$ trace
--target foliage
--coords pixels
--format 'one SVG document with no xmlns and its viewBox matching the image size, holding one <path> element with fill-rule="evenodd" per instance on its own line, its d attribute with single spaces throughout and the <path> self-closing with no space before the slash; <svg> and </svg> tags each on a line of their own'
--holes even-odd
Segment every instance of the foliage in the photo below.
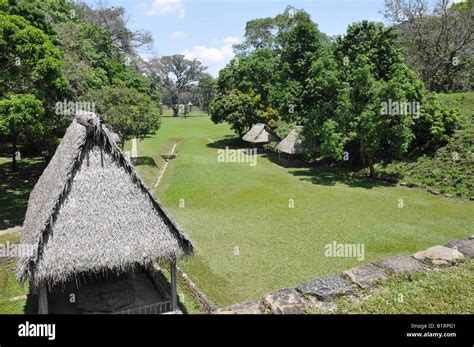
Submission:
<svg viewBox="0 0 474 347">
<path fill-rule="evenodd" d="M 274 87 L 277 68 L 278 57 L 274 52 L 268 49 L 262 49 L 243 57 L 236 57 L 223 69 L 219 73 L 219 77 L 217 82 L 218 90 L 223 93 L 228 92 L 233 89 L 237 89 L 243 93 L 247 93 L 251 90 L 260 95 L 264 104 L 267 105 L 271 104 L 270 96 Z"/>
<path fill-rule="evenodd" d="M 459 93 L 455 94 L 443 94 L 432 96 L 444 107 L 448 107 L 460 111 L 460 113 L 456 128 L 446 144 L 442 147 L 436 150 L 434 154 L 420 156 L 407 161 L 396 161 L 392 163 L 382 163 L 377 168 L 380 173 L 384 176 L 394 177 L 409 183 L 425 185 L 430 188 L 439 192 L 445 191 L 447 193 L 468 198 L 474 196 L 474 177 L 472 169 L 472 153 L 474 153 L 474 144 L 472 140 L 474 137 L 474 119 L 473 115 L 474 101 L 474 93 Z"/>
<path fill-rule="evenodd" d="M 39 154 L 43 150 L 54 151 L 58 138 L 62 136 L 71 119 L 55 113 L 56 103 L 61 101 L 99 103 L 96 97 L 121 92 L 125 98 L 119 102 L 112 102 L 108 99 L 100 103 L 103 108 L 106 103 L 120 105 L 124 113 L 120 117 L 120 127 L 126 136 L 131 132 L 140 136 L 148 132 L 156 131 L 158 122 L 155 112 L 161 99 L 160 91 L 147 76 L 143 75 L 139 69 L 140 59 L 137 59 L 136 50 L 148 47 L 151 43 L 151 35 L 142 31 L 132 31 L 127 28 L 127 20 L 123 8 L 106 8 L 102 2 L 95 10 L 83 2 L 72 3 L 61 0 L 4 0 L 0 4 L 0 98 L 10 105 L 15 99 L 13 94 L 29 95 L 40 101 L 44 110 L 41 117 L 37 117 L 38 112 L 28 115 L 22 112 L 17 116 L 29 122 L 29 135 L 12 136 L 11 132 L 2 136 L 2 141 L 9 143 L 12 147 L 21 146 L 24 150 Z M 140 100 L 145 103 L 137 110 L 136 100 Z M 32 129 L 42 129 L 38 131 L 32 136 Z M 138 126 L 123 125 L 138 122 Z M 30 106 L 22 111 L 33 111 Z M 137 111 L 144 119 L 138 119 Z M 112 113 L 102 108 L 104 112 Z"/>
<path fill-rule="evenodd" d="M 150 97 L 132 88 L 111 86 L 107 87 L 96 93 L 95 99 L 98 100 L 98 110 L 102 116 L 103 122 L 111 125 L 113 129 L 119 133 L 124 141 L 132 137 L 142 138 L 149 134 L 158 131 L 160 124 L 160 114 L 158 106 Z"/>
<path fill-rule="evenodd" d="M 389 19 L 400 33 L 399 41 L 408 65 L 415 70 L 430 91 L 451 91 L 472 90 L 473 84 L 473 77 L 474 61 L 472 54 L 474 43 L 474 0 L 469 0 L 455 3 L 444 0 L 424 0 L 414 1 L 400 0 L 396 1 L 390 0 L 385 0 L 385 17 Z"/>
<path fill-rule="evenodd" d="M 167 91 L 170 95 L 171 106 L 173 109 L 173 115 L 178 117 L 179 106 L 181 102 L 181 93 L 185 91 L 200 80 L 206 68 L 202 63 L 195 59 L 186 59 L 184 55 L 180 54 L 169 56 L 163 56 L 159 58 L 152 58 L 145 66 L 145 73 L 149 76 L 151 80 L 158 81 Z"/>
<path fill-rule="evenodd" d="M 203 74 L 199 81 L 197 88 L 198 102 L 199 105 L 203 111 L 209 112 L 210 103 L 214 97 L 216 93 L 217 87 L 217 81 L 209 74 Z"/>
</svg>

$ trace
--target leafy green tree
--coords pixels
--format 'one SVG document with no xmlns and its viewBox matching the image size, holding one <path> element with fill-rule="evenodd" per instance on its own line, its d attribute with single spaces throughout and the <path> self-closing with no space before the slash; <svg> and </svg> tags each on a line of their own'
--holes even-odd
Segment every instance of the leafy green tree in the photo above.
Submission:
<svg viewBox="0 0 474 347">
<path fill-rule="evenodd" d="M 261 122 L 265 123 L 271 127 L 275 127 L 278 119 L 278 115 L 277 111 L 268 106 L 262 105 L 260 95 L 256 94 L 252 91 L 248 94 L 235 89 L 226 94 L 222 94 L 218 93 L 211 103 L 210 108 L 211 119 L 215 123 L 227 122 L 236 133 L 241 136 L 252 127 L 255 123 Z"/>
<path fill-rule="evenodd" d="M 247 93 L 251 90 L 260 95 L 263 103 L 267 105 L 271 104 L 270 96 L 276 82 L 276 75 L 278 60 L 278 56 L 272 51 L 268 49 L 260 49 L 244 57 L 238 57 L 233 60 L 223 69 L 219 73 L 219 77 L 217 83 L 219 91 L 224 93 L 236 89 L 243 93 Z"/>
<path fill-rule="evenodd" d="M 210 103 L 214 97 L 216 93 L 217 87 L 217 81 L 209 74 L 204 74 L 199 81 L 197 89 L 197 93 L 199 100 L 199 104 L 203 111 L 209 112 Z"/>
<path fill-rule="evenodd" d="M 310 20 L 301 20 L 289 31 L 285 33 L 282 45 L 280 60 L 278 82 L 274 90 L 272 98 L 276 103 L 282 118 L 290 122 L 294 122 L 304 124 L 307 113 L 314 102 L 314 95 L 308 92 L 308 80 L 310 76 L 310 71 L 313 61 L 317 60 L 324 52 L 327 48 L 324 35 L 320 33 L 316 25 Z"/>
<path fill-rule="evenodd" d="M 443 105 L 436 94 L 432 93 L 426 95 L 423 102 L 419 119 L 415 120 L 413 129 L 415 137 L 410 147 L 410 152 L 415 155 L 427 153 L 431 154 L 432 153 L 443 145 L 447 144 L 450 138 L 453 134 L 460 115 L 459 111 L 454 109 L 450 109 Z"/>
<path fill-rule="evenodd" d="M 370 175 L 375 176 L 374 162 L 399 158 L 408 152 L 409 146 L 414 137 L 412 127 L 418 114 L 407 112 L 402 108 L 397 111 L 383 110 L 382 106 L 393 101 L 398 105 L 412 103 L 419 105 L 423 99 L 423 85 L 406 66 L 396 44 L 396 33 L 390 28 L 385 28 L 381 25 L 364 21 L 350 26 L 346 35 L 337 39 L 335 50 L 335 59 L 327 55 L 313 62 L 310 71 L 311 77 L 308 82 L 308 91 L 316 97 L 315 110 L 310 116 L 305 131 L 310 132 L 320 145 L 321 153 L 338 161 L 343 160 L 343 152 L 351 143 L 356 151 L 350 154 L 359 156 L 362 163 L 370 169 Z"/>
<path fill-rule="evenodd" d="M 246 23 L 244 38 L 243 42 L 234 46 L 236 54 L 240 57 L 248 55 L 259 50 L 265 49 L 273 51 L 277 51 L 281 49 L 282 43 L 285 33 L 291 30 L 295 25 L 301 21 L 306 21 L 310 20 L 310 15 L 305 11 L 301 9 L 297 9 L 292 6 L 287 6 L 284 12 L 274 17 L 257 18 Z"/>
<path fill-rule="evenodd" d="M 0 116 L 0 123 L 4 123 L 0 135 L 5 141 L 9 141 L 13 148 L 13 152 L 42 133 L 50 134 L 60 121 L 53 111 L 56 100 L 63 95 L 68 85 L 68 81 L 62 73 L 62 56 L 51 40 L 43 31 L 33 26 L 25 19 L 17 15 L 11 15 L 0 11 L 0 100 L 4 112 Z M 26 103 L 22 108 L 21 102 Z M 12 164 L 16 166 L 15 159 Z"/>
<path fill-rule="evenodd" d="M 109 124 L 121 135 L 123 142 L 133 137 L 143 138 L 149 134 L 155 133 L 160 128 L 160 114 L 158 105 L 152 98 L 134 89 L 123 86 L 112 86 L 96 92 L 94 100 L 97 100 L 98 113 L 101 114 L 103 122 Z"/>
<path fill-rule="evenodd" d="M 202 63 L 195 59 L 186 59 L 184 55 L 177 54 L 170 56 L 165 56 L 152 59 L 147 65 L 146 71 L 151 79 L 159 79 L 162 85 L 168 92 L 171 95 L 173 112 L 173 116 L 178 116 L 181 93 L 188 89 L 197 82 L 199 81 L 207 67 L 203 66 Z"/>
<path fill-rule="evenodd" d="M 32 137 L 37 138 L 43 135 L 45 131 L 45 123 L 43 119 L 45 112 L 42 102 L 33 95 L 29 94 L 9 94 L 0 100 L 0 137 L 12 143 L 12 165 L 15 170 L 17 167 L 17 162 L 16 153 L 18 149 L 18 145 L 27 142 L 28 138 Z"/>
<path fill-rule="evenodd" d="M 24 18 L 14 15 L 10 15 L 0 12 L 0 95 L 4 95 L 7 93 L 28 93 L 33 91 L 36 96 L 43 100 L 52 100 L 63 92 L 68 84 L 66 79 L 61 70 L 62 61 L 60 52 L 54 45 L 46 34 L 39 29 L 32 26 Z"/>
</svg>

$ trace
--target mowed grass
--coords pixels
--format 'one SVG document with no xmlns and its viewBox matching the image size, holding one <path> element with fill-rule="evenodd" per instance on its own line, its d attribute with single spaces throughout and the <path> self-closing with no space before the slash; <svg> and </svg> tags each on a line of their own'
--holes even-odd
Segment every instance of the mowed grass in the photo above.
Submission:
<svg viewBox="0 0 474 347">
<path fill-rule="evenodd" d="M 259 154 L 257 165 L 252 167 L 247 163 L 218 163 L 218 149 L 239 144 L 230 128 L 225 124 L 215 125 L 203 114 L 195 114 L 187 119 L 164 117 L 160 131 L 156 135 L 139 142 L 139 155 L 153 159 L 157 166 L 139 165 L 137 170 L 147 183 L 153 182 L 161 164 L 159 154 L 167 151 L 172 143 L 178 141 L 178 157 L 170 162 L 160 185 L 155 193 L 192 238 L 197 250 L 193 260 L 180 264 L 203 291 L 218 305 L 225 305 L 258 298 L 264 293 L 277 288 L 295 286 L 304 281 L 323 275 L 339 272 L 355 265 L 371 262 L 390 255 L 411 253 L 452 239 L 465 238 L 474 233 L 474 206 L 472 202 L 434 196 L 422 190 L 387 186 L 375 181 L 353 178 L 332 168 L 315 167 L 286 168 L 278 164 L 276 156 Z M 365 259 L 361 262 L 354 258 L 333 258 L 325 256 L 325 245 L 334 242 L 365 244 Z"/>
<path fill-rule="evenodd" d="M 28 286 L 20 287 L 16 279 L 16 274 L 15 270 L 16 266 L 16 262 L 15 259 L 0 263 L 0 314 L 20 314 L 33 312 L 34 308 L 32 307 L 32 303 L 23 297 L 28 294 Z M 14 234 L 0 235 L 0 244 L 6 245 L 9 243 L 19 243 L 21 237 L 20 233 L 12 233 Z"/>
</svg>

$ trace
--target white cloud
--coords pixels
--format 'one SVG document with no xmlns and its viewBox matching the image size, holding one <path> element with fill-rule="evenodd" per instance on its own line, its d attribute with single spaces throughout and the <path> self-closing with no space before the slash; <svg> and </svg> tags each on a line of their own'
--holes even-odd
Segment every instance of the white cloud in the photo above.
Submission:
<svg viewBox="0 0 474 347">
<path fill-rule="evenodd" d="M 237 44 L 241 42 L 240 38 L 231 36 L 227 36 L 223 41 L 224 44 L 232 45 Z"/>
<path fill-rule="evenodd" d="M 171 13 L 175 12 L 183 8 L 183 4 L 181 0 L 153 0 L 152 4 L 143 3 L 142 5 L 145 10 L 147 15 L 150 16 L 157 14 L 165 15 Z"/>
<path fill-rule="evenodd" d="M 191 59 L 195 58 L 203 62 L 211 62 L 215 63 L 222 62 L 230 60 L 233 56 L 233 52 L 232 45 L 240 42 L 240 39 L 236 37 L 226 37 L 222 42 L 221 47 L 207 47 L 203 45 L 198 45 L 194 46 L 191 50 L 186 50 L 182 53 L 187 57 L 185 58 Z"/>
<path fill-rule="evenodd" d="M 176 31 L 169 34 L 168 37 L 173 40 L 177 40 L 182 39 L 188 36 L 188 33 L 187 33 L 183 31 Z"/>
<path fill-rule="evenodd" d="M 183 51 L 182 54 L 184 54 L 187 59 L 196 59 L 200 61 L 209 68 L 208 72 L 215 76 L 217 76 L 219 70 L 223 68 L 234 56 L 233 50 L 232 46 L 241 42 L 241 40 L 237 37 L 230 36 L 218 41 L 212 40 L 213 46 L 196 45 L 192 49 Z"/>
</svg>

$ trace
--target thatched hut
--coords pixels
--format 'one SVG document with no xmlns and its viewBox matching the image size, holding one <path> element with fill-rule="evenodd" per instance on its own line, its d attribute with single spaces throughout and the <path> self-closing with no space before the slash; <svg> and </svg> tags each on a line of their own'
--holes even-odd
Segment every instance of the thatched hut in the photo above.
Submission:
<svg viewBox="0 0 474 347">
<path fill-rule="evenodd" d="M 113 313 L 122 312 L 138 313 L 148 309 L 148 314 L 177 310 L 176 283 L 176 258 L 193 256 L 194 250 L 192 242 L 145 186 L 128 160 L 110 137 L 109 130 L 102 126 L 98 117 L 89 114 L 72 122 L 56 152 L 31 193 L 23 228 L 22 243 L 31 245 L 35 250 L 34 254 L 20 257 L 18 261 L 17 278 L 22 283 L 29 282 L 31 291 L 39 296 L 39 313 Z M 170 264 L 172 276 L 171 285 L 161 281 L 154 265 L 155 260 L 165 261 Z M 76 299 L 71 303 L 72 293 Z"/>
<path fill-rule="evenodd" d="M 292 155 L 297 155 L 307 153 L 307 150 L 303 146 L 303 138 L 301 134 L 303 127 L 301 126 L 297 126 L 292 129 L 284 139 L 279 142 L 275 149 L 280 152 Z"/>
<path fill-rule="evenodd" d="M 261 123 L 254 124 L 252 127 L 242 138 L 244 141 L 256 144 L 263 144 L 273 142 L 277 142 L 281 139 L 265 124 Z"/>
</svg>

